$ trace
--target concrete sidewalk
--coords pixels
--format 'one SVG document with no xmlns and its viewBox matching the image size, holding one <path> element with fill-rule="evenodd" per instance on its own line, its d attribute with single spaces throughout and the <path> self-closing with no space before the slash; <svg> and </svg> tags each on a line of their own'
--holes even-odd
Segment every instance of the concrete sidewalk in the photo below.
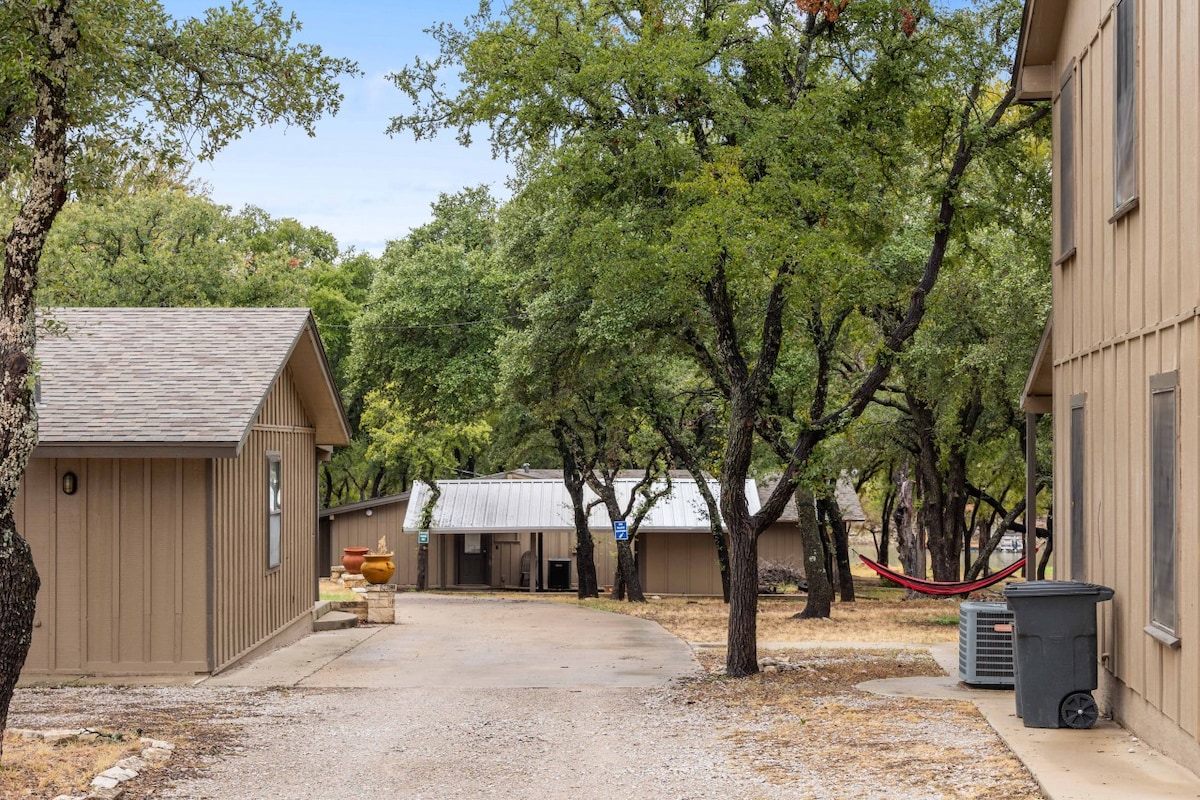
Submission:
<svg viewBox="0 0 1200 800">
<path fill-rule="evenodd" d="M 908 647 L 926 647 L 947 673 L 946 678 L 916 678 L 871 681 L 859 687 L 879 694 L 921 698 L 972 701 L 1006 744 L 1033 775 L 1048 800 L 1155 800 L 1171 798 L 1200 798 L 1200 777 L 1145 745 L 1112 721 L 1101 720 L 1089 730 L 1026 728 L 1015 712 L 1014 691 L 1008 690 L 974 689 L 959 683 L 957 643 L 948 643 L 932 646 L 908 645 Z"/>
</svg>

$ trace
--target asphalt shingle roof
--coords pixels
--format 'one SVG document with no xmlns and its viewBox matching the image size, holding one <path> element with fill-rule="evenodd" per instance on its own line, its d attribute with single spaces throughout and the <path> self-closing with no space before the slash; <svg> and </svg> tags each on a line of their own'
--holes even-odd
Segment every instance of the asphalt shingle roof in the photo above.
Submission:
<svg viewBox="0 0 1200 800">
<path fill-rule="evenodd" d="M 308 309 L 125 308 L 85 308 L 43 311 L 36 356 L 40 366 L 39 437 L 42 444 L 238 444 L 309 319 Z"/>
</svg>

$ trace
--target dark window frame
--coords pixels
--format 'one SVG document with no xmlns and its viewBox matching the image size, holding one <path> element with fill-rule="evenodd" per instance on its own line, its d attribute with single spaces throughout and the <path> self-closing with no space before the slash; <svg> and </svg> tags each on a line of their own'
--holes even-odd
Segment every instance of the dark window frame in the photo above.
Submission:
<svg viewBox="0 0 1200 800">
<path fill-rule="evenodd" d="M 1113 14 L 1114 22 L 1114 63 L 1113 160 L 1113 214 L 1109 221 L 1114 222 L 1138 206 L 1138 194 L 1137 154 L 1138 149 L 1137 78 L 1138 47 L 1137 0 L 1117 0 Z"/>
<path fill-rule="evenodd" d="M 1065 261 L 1076 253 L 1076 190 L 1075 157 L 1076 153 L 1075 132 L 1077 112 L 1075 62 L 1073 58 L 1061 78 L 1059 93 L 1054 105 L 1057 116 L 1055 127 L 1058 154 L 1057 187 L 1058 191 L 1055 212 L 1058 222 L 1056 249 L 1056 264 Z"/>
<path fill-rule="evenodd" d="M 1149 383 L 1149 485 L 1148 489 L 1150 537 L 1149 592 L 1150 623 L 1145 630 L 1152 637 L 1172 647 L 1178 647 L 1178 501 L 1178 425 L 1179 419 L 1178 370 L 1151 376 Z"/>
<path fill-rule="evenodd" d="M 1069 489 L 1069 519 L 1070 575 L 1073 580 L 1087 581 L 1086 531 L 1086 392 L 1070 396 L 1069 460 L 1070 464 Z"/>
</svg>

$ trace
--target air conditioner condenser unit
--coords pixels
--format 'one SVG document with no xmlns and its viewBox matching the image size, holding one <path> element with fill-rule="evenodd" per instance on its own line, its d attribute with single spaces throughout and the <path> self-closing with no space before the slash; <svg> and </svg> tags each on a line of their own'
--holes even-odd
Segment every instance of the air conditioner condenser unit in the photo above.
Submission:
<svg viewBox="0 0 1200 800">
<path fill-rule="evenodd" d="M 960 607 L 959 680 L 969 685 L 1000 687 L 1013 687 L 1014 681 L 1013 613 L 1005 602 L 963 602 Z"/>
</svg>

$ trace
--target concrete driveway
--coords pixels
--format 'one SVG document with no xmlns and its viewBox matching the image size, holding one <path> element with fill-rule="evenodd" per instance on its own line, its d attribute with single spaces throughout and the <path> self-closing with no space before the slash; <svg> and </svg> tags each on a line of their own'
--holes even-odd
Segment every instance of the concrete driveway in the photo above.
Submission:
<svg viewBox="0 0 1200 800">
<path fill-rule="evenodd" d="M 689 646 L 653 622 L 564 604 L 497 598 L 460 597 L 409 593 L 397 597 L 397 624 L 318 633 L 247 664 L 207 680 L 206 686 L 297 686 L 319 688 L 398 688 L 411 687 L 510 688 L 652 687 L 666 685 L 671 679 L 694 673 L 699 667 Z"/>
</svg>

